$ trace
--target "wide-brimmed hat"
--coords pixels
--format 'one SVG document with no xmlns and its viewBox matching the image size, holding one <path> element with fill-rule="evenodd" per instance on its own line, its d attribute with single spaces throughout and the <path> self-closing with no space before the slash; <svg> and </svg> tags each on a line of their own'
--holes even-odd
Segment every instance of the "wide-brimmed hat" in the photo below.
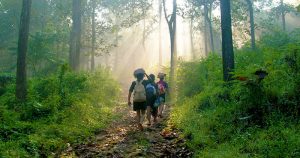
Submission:
<svg viewBox="0 0 300 158">
<path fill-rule="evenodd" d="M 144 74 L 145 72 L 145 70 L 141 68 L 137 69 L 134 71 L 134 76 L 137 76 L 139 74 Z"/>
<path fill-rule="evenodd" d="M 163 78 L 167 75 L 164 73 L 160 73 L 162 72 L 158 73 L 157 77 L 159 78 Z"/>
</svg>

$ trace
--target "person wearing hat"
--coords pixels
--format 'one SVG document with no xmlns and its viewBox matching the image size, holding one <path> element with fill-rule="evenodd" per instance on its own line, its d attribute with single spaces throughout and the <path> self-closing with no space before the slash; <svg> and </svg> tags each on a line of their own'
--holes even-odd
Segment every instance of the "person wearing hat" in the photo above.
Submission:
<svg viewBox="0 0 300 158">
<path fill-rule="evenodd" d="M 156 76 L 158 76 L 159 80 L 157 83 L 158 91 L 158 97 L 160 101 L 160 105 L 158 109 L 158 116 L 161 117 L 162 117 L 162 114 L 164 109 L 166 97 L 166 93 L 167 93 L 169 87 L 168 86 L 167 82 L 164 81 L 164 79 L 166 75 L 167 74 L 161 73 L 160 73 Z"/>
<path fill-rule="evenodd" d="M 140 130 L 143 130 L 143 126 L 142 126 L 145 116 L 145 112 L 147 107 L 146 98 L 146 86 L 148 82 L 149 81 L 144 80 L 145 74 L 145 73 L 144 69 L 138 69 L 134 71 L 134 76 L 136 79 L 136 81 L 133 81 L 130 87 L 128 97 L 128 105 L 131 106 L 131 97 L 133 92 L 133 110 L 136 111 L 137 117 L 137 124 Z"/>
</svg>

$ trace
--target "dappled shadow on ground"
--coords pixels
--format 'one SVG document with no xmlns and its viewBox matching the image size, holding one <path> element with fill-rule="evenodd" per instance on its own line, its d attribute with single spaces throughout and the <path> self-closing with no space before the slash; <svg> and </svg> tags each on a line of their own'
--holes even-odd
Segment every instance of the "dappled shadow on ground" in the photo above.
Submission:
<svg viewBox="0 0 300 158">
<path fill-rule="evenodd" d="M 188 150 L 185 144 L 185 140 L 179 136 L 178 132 L 170 127 L 167 123 L 168 115 L 170 110 L 168 108 L 164 114 L 164 118 L 160 119 L 157 123 L 150 126 L 143 125 L 145 127 L 144 131 L 139 131 L 134 122 L 135 113 L 126 108 L 117 108 L 116 112 L 120 113 L 122 117 L 118 120 L 116 120 L 105 130 L 100 132 L 95 138 L 91 139 L 88 143 L 76 145 L 68 149 L 61 157 L 80 157 L 84 158 L 93 157 L 124 158 L 131 157 L 141 157 L 152 158 L 156 157 L 185 158 L 192 157 L 192 152 Z"/>
</svg>

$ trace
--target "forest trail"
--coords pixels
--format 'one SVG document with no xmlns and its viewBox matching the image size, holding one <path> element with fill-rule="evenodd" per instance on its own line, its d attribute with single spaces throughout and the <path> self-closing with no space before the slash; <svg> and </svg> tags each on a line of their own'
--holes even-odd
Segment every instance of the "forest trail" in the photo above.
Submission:
<svg viewBox="0 0 300 158">
<path fill-rule="evenodd" d="M 61 157 L 76 157 L 85 158 L 96 157 L 119 158 L 140 157 L 153 158 L 157 157 L 168 158 L 184 158 L 192 157 L 193 153 L 187 149 L 184 139 L 179 137 L 178 131 L 171 128 L 167 121 L 170 113 L 170 108 L 165 109 L 164 117 L 158 120 L 156 124 L 150 126 L 144 125 L 144 131 L 139 131 L 135 125 L 134 119 L 135 113 L 124 105 L 115 109 L 120 115 L 119 120 L 115 120 L 108 128 L 102 131 L 94 138 L 90 140 L 86 143 L 77 145 L 68 149 Z"/>
</svg>

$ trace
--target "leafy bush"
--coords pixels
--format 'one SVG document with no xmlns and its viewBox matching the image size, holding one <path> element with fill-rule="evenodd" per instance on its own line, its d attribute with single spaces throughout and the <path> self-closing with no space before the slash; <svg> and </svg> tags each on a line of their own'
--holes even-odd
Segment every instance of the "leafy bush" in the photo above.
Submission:
<svg viewBox="0 0 300 158">
<path fill-rule="evenodd" d="M 14 81 L 14 77 L 8 74 L 1 74 L 0 77 L 0 96 L 4 94 L 6 91 L 6 86 L 13 81 Z"/>
<path fill-rule="evenodd" d="M 289 34 L 282 32 L 278 32 L 264 36 L 258 43 L 259 48 L 254 52 L 245 47 L 236 51 L 235 57 L 236 67 L 234 75 L 235 80 L 228 83 L 222 82 L 221 62 L 220 57 L 213 55 L 199 61 L 181 63 L 178 73 L 178 94 L 180 99 L 171 116 L 171 122 L 176 126 L 184 131 L 184 135 L 188 139 L 189 146 L 196 151 L 196 157 L 299 157 L 299 125 L 300 99 L 300 68 L 300 48 L 299 29 Z"/>
<path fill-rule="evenodd" d="M 179 65 L 180 69 L 178 69 L 178 81 L 177 79 L 178 90 L 179 96 L 183 96 L 188 97 L 192 96 L 202 91 L 207 86 L 211 84 L 215 84 L 217 82 L 210 82 L 208 81 L 214 80 L 218 80 L 222 76 L 221 71 L 222 70 L 221 59 L 220 57 L 214 54 L 205 59 L 201 59 L 200 61 L 186 62 L 181 62 Z"/>
<path fill-rule="evenodd" d="M 0 152 L 0 157 L 43 157 L 54 156 L 53 153 L 58 152 L 67 147 L 67 143 L 72 144 L 82 142 L 89 136 L 93 136 L 95 131 L 105 127 L 115 115 L 111 112 L 117 101 L 120 90 L 117 82 L 111 76 L 110 72 L 106 70 L 99 70 L 93 73 L 76 73 L 69 71 L 68 66 L 62 66 L 58 74 L 51 75 L 47 77 L 30 79 L 29 83 L 29 96 L 26 104 L 22 105 L 15 101 L 14 93 L 15 85 L 12 84 L 6 88 L 6 93 L 0 99 Z"/>
</svg>

